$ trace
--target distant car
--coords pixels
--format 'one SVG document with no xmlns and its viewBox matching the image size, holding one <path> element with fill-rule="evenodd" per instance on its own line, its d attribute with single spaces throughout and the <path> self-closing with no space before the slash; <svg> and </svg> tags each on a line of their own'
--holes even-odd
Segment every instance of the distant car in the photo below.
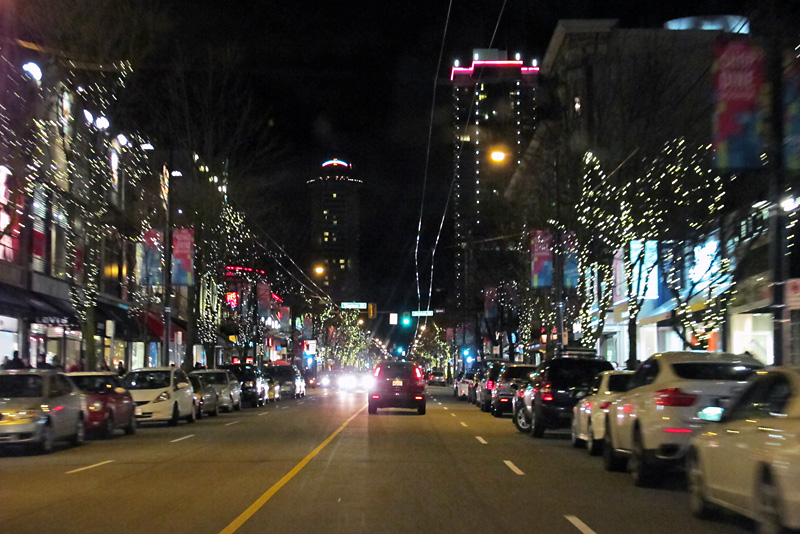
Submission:
<svg viewBox="0 0 800 534">
<path fill-rule="evenodd" d="M 254 365 L 246 364 L 228 364 L 220 366 L 220 368 L 229 370 L 236 376 L 240 383 L 242 394 L 242 401 L 250 404 L 255 407 L 262 406 L 266 404 L 268 398 L 265 377 L 263 372 Z"/>
<path fill-rule="evenodd" d="M 124 388 L 121 380 L 115 372 L 75 372 L 66 374 L 85 396 L 87 408 L 85 423 L 86 431 L 97 433 L 104 439 L 112 438 L 115 430 L 120 427 L 127 434 L 134 434 L 136 430 L 136 405 L 130 392 Z"/>
<path fill-rule="evenodd" d="M 421 368 L 411 362 L 401 361 L 383 361 L 376 366 L 373 376 L 374 380 L 368 391 L 368 414 L 376 414 L 379 408 L 407 408 L 416 409 L 419 415 L 424 415 L 426 411 L 426 382 Z"/>
<path fill-rule="evenodd" d="M 477 368 L 474 375 L 468 386 L 467 401 L 472 404 L 477 404 L 478 390 L 486 371 L 485 368 Z"/>
<path fill-rule="evenodd" d="M 190 372 L 190 376 L 196 375 L 201 377 L 214 387 L 219 397 L 219 404 L 220 408 L 227 412 L 241 409 L 242 397 L 241 384 L 232 372 L 226 369 L 222 369 L 210 370 L 198 370 Z"/>
<path fill-rule="evenodd" d="M 85 412 L 85 401 L 80 391 L 65 374 L 51 371 L 25 369 L 0 371 L 0 446 L 19 445 L 35 447 L 41 453 L 52 452 L 55 440 L 66 439 L 76 446 L 84 442 L 85 434 L 84 416 Z"/>
<path fill-rule="evenodd" d="M 322 388 L 328 388 L 336 386 L 336 375 L 333 373 L 326 372 L 318 375 L 317 385 Z"/>
<path fill-rule="evenodd" d="M 630 380 L 628 390 L 615 398 L 610 406 L 606 422 L 605 442 L 603 447 L 604 465 L 607 470 L 622 470 L 628 467 L 636 486 L 645 486 L 657 483 L 660 472 L 670 465 L 682 465 L 691 438 L 704 430 L 706 423 L 697 414 L 706 408 L 714 409 L 727 407 L 733 398 L 740 394 L 751 376 L 763 368 L 763 364 L 749 356 L 718 352 L 686 351 L 655 354 L 642 363 Z"/>
<path fill-rule="evenodd" d="M 305 396 L 307 383 L 301 371 L 296 367 L 292 366 L 295 373 L 295 385 L 296 383 L 295 392 L 296 390 L 295 397 L 300 398 Z"/>
<path fill-rule="evenodd" d="M 279 393 L 279 398 L 294 398 L 298 396 L 300 384 L 298 384 L 296 367 L 289 365 L 270 365 L 265 368 L 265 373 L 272 378 L 278 383 L 280 388 Z"/>
<path fill-rule="evenodd" d="M 363 391 L 368 389 L 372 385 L 373 376 L 369 372 L 359 371 L 351 371 L 340 374 L 338 378 L 337 385 L 342 391 Z"/>
<path fill-rule="evenodd" d="M 432 371 L 429 375 L 427 381 L 428 385 L 446 386 L 447 384 L 445 373 L 441 371 Z"/>
<path fill-rule="evenodd" d="M 207 382 L 203 375 L 195 374 L 190 374 L 189 377 L 194 393 L 196 413 L 196 418 L 199 419 L 204 415 L 208 415 L 215 416 L 219 415 L 219 396 L 214 386 Z"/>
<path fill-rule="evenodd" d="M 307 371 L 302 374 L 304 378 L 306 383 L 306 388 L 315 389 L 318 383 L 317 377 L 314 373 L 307 370 Z"/>
<path fill-rule="evenodd" d="M 758 524 L 757 532 L 781 532 L 800 528 L 800 450 L 797 439 L 800 434 L 800 368 L 796 366 L 780 366 L 757 372 L 757 376 L 730 408 L 696 404 L 693 409 L 701 408 L 698 413 L 701 420 L 710 421 L 691 442 L 687 458 L 690 509 L 698 518 L 707 516 L 719 506 L 753 518 Z"/>
<path fill-rule="evenodd" d="M 601 452 L 605 434 L 605 425 L 606 415 L 613 400 L 621 393 L 625 391 L 633 371 L 605 371 L 596 376 L 590 387 L 589 395 L 574 405 L 571 433 L 572 444 L 577 447 L 585 445 L 590 455 L 596 455 Z"/>
<path fill-rule="evenodd" d="M 491 392 L 491 401 L 490 410 L 493 415 L 500 418 L 504 413 L 511 411 L 513 399 L 519 387 L 524 381 L 525 377 L 535 370 L 535 366 L 527 364 L 507 363 L 502 368 L 499 374 L 494 388 Z"/>
<path fill-rule="evenodd" d="M 528 386 L 534 383 L 535 375 L 535 371 L 529 373 L 524 376 L 512 400 L 512 419 L 517 430 L 523 433 L 530 433 L 531 427 L 531 416 L 528 409 L 531 405 L 531 399 L 533 392 L 533 388 Z"/>
<path fill-rule="evenodd" d="M 281 401 L 281 385 L 279 381 L 271 376 L 265 372 L 265 381 L 267 392 L 268 401 L 272 402 Z"/>
<path fill-rule="evenodd" d="M 594 377 L 602 371 L 613 370 L 611 362 L 594 358 L 574 357 L 558 357 L 546 360 L 537 367 L 531 384 L 526 387 L 531 393 L 522 397 L 531 422 L 531 435 L 535 438 L 541 438 L 546 430 L 553 429 L 570 428 L 572 420 L 573 408 L 580 400 L 587 396 Z"/>
<path fill-rule="evenodd" d="M 489 362 L 486 369 L 486 373 L 482 377 L 476 388 L 476 403 L 483 412 L 489 412 L 491 408 L 492 396 L 492 391 L 496 387 L 496 382 L 505 363 L 503 360 L 495 360 Z"/>
<path fill-rule="evenodd" d="M 184 371 L 178 367 L 153 367 L 134 370 L 125 375 L 123 382 L 124 387 L 129 390 L 137 406 L 136 415 L 138 421 L 164 421 L 173 426 L 183 419 L 190 423 L 194 423 L 196 414 L 195 410 L 194 393 L 188 377 Z"/>
<path fill-rule="evenodd" d="M 460 375 L 455 384 L 456 395 L 459 400 L 464 400 L 468 399 L 470 385 L 475 375 L 475 371 L 468 371 Z"/>
</svg>

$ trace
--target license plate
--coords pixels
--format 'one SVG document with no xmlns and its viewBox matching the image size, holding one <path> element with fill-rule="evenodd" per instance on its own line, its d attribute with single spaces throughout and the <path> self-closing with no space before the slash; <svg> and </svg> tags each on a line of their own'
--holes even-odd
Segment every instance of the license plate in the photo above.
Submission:
<svg viewBox="0 0 800 534">
<path fill-rule="evenodd" d="M 392 386 L 399 387 L 403 386 L 403 380 L 394 379 L 392 383 Z"/>
</svg>

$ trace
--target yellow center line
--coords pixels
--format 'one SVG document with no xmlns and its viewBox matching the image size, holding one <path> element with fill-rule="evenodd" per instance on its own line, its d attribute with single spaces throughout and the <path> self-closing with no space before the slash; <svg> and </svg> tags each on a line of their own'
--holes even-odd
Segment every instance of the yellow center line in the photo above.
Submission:
<svg viewBox="0 0 800 534">
<path fill-rule="evenodd" d="M 318 446 L 277 482 L 262 495 L 239 516 L 220 532 L 220 534 L 233 534 L 246 522 L 286 484 L 295 476 L 339 434 L 346 428 L 353 419 L 368 406 L 364 405 Z"/>
</svg>

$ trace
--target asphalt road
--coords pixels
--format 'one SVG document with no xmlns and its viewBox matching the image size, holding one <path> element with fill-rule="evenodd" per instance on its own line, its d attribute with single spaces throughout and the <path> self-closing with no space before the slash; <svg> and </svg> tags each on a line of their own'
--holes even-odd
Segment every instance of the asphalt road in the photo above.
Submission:
<svg viewBox="0 0 800 534">
<path fill-rule="evenodd" d="M 425 417 L 406 410 L 380 410 L 377 415 L 367 415 L 365 393 L 315 389 L 302 399 L 288 400 L 175 427 L 142 425 L 135 436 L 119 435 L 110 441 L 90 441 L 75 449 L 61 443 L 53 454 L 40 456 L 14 449 L 0 450 L 0 533 L 241 533 L 422 533 L 501 532 L 603 534 L 743 533 L 752 531 L 748 521 L 726 514 L 712 522 L 697 520 L 688 513 L 686 492 L 679 474 L 666 477 L 660 489 L 636 489 L 627 474 L 605 472 L 599 459 L 572 447 L 567 433 L 551 433 L 539 441 L 517 432 L 509 416 L 497 419 L 454 397 L 450 388 L 432 387 Z"/>
</svg>

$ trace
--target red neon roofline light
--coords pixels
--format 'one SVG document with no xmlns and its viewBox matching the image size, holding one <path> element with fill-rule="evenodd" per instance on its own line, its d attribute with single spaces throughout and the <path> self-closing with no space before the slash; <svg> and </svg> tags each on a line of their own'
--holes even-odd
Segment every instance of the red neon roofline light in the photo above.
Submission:
<svg viewBox="0 0 800 534">
<path fill-rule="evenodd" d="M 539 67 L 523 67 L 523 60 L 473 60 L 471 67 L 452 67 L 450 79 L 452 81 L 456 74 L 467 74 L 471 75 L 476 67 L 483 67 L 487 66 L 494 67 L 520 67 L 521 73 L 526 74 L 534 73 L 539 71 Z"/>
<path fill-rule="evenodd" d="M 325 167 L 333 165 L 334 166 L 341 166 L 350 167 L 350 164 L 336 158 L 327 161 L 322 164 L 322 167 Z"/>
</svg>

